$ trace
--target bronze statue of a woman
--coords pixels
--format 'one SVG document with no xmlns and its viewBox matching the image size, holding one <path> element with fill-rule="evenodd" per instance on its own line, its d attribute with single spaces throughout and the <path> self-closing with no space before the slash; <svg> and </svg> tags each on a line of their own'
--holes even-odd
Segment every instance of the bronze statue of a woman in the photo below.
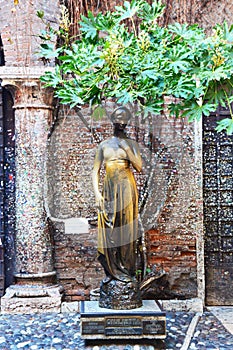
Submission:
<svg viewBox="0 0 233 350">
<path fill-rule="evenodd" d="M 112 137 L 100 143 L 98 148 L 96 154 L 92 176 L 95 196 L 98 209 L 98 258 L 104 269 L 106 275 L 101 284 L 99 305 L 103 307 L 118 309 L 129 309 L 141 306 L 140 294 L 136 277 L 138 250 L 138 197 L 136 185 L 134 177 L 130 168 L 131 164 L 135 170 L 141 172 L 142 162 L 137 142 L 134 141 L 127 137 L 125 128 L 131 116 L 130 111 L 124 107 L 118 107 L 111 116 L 114 127 L 114 133 Z M 105 166 L 105 175 L 102 194 L 99 189 L 99 175 L 102 164 Z"/>
</svg>

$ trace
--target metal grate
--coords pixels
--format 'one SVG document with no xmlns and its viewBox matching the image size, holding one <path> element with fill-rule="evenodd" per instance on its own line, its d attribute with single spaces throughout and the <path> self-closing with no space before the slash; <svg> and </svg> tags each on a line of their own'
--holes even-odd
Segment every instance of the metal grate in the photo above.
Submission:
<svg viewBox="0 0 233 350">
<path fill-rule="evenodd" d="M 4 270 L 4 222 L 3 218 L 4 202 L 4 187 L 3 168 L 4 159 L 3 155 L 4 151 L 3 146 L 3 103 L 2 92 L 2 88 L 0 85 L 0 296 L 2 296 L 4 292 L 5 281 Z"/>
<path fill-rule="evenodd" d="M 3 137 L 3 178 L 4 194 L 3 213 L 1 214 L 3 218 L 4 228 L 4 249 L 5 277 L 5 287 L 7 287 L 13 283 L 13 279 L 15 254 L 15 175 L 15 120 L 13 106 L 13 99 L 11 93 L 5 89 L 3 91 Z"/>
<path fill-rule="evenodd" d="M 233 283 L 233 174 L 233 136 L 229 136 L 222 132 L 218 133 L 214 130 L 216 126 L 217 121 L 229 115 L 229 111 L 220 107 L 215 114 L 208 117 L 204 117 L 203 124 L 203 185 L 204 207 L 205 246 L 206 287 L 206 292 L 207 304 L 211 305 L 215 304 L 226 305 L 233 303 L 233 295 L 227 286 Z"/>
<path fill-rule="evenodd" d="M 13 280 L 14 265 L 15 251 L 14 246 L 15 224 L 15 129 L 13 105 L 13 100 L 10 92 L 4 89 L 0 85 L 0 296 L 2 296 L 5 288 L 12 284 Z"/>
</svg>

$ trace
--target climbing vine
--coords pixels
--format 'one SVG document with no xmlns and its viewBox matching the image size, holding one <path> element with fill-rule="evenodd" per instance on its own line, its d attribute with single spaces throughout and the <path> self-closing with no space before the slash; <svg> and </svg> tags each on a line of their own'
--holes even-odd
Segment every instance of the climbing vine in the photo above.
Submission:
<svg viewBox="0 0 233 350">
<path fill-rule="evenodd" d="M 204 30 L 196 25 L 190 25 L 176 23 L 164 26 L 158 24 L 165 7 L 161 1 L 153 1 L 151 5 L 146 0 L 132 0 L 131 2 L 125 1 L 123 6 L 116 6 L 115 11 L 95 14 L 89 11 L 87 16 L 82 15 L 79 24 L 81 34 L 74 40 L 69 36 L 69 22 L 64 26 L 64 18 L 68 18 L 64 9 L 62 15 L 61 24 L 59 30 L 55 30 L 49 25 L 41 35 L 42 42 L 40 56 L 46 62 L 54 57 L 57 63 L 53 72 L 49 71 L 40 79 L 48 86 L 53 87 L 61 103 L 76 107 L 88 103 L 94 105 L 100 105 L 104 100 L 113 99 L 122 104 L 137 103 L 145 118 L 150 114 L 154 115 L 163 113 L 165 108 L 172 115 L 179 117 L 188 117 L 188 121 L 199 120 L 203 114 L 208 116 L 220 105 L 229 108 L 231 116 L 218 122 L 217 131 L 225 130 L 229 134 L 233 134 L 233 113 L 231 107 L 233 100 L 232 92 L 233 82 L 233 26 L 229 27 L 226 22 L 221 25 L 217 24 L 213 30 L 212 35 L 207 36 Z M 54 37 L 61 38 L 57 47 Z M 38 15 L 43 21 L 43 13 L 38 11 Z"/>
</svg>

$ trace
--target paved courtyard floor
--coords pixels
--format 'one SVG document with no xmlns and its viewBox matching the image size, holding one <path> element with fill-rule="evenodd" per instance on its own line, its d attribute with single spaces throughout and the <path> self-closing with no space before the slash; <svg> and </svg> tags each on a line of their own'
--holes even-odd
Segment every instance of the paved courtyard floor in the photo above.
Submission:
<svg viewBox="0 0 233 350">
<path fill-rule="evenodd" d="M 233 350 L 233 336 L 232 331 L 233 317 L 233 308 L 210 308 L 205 310 L 203 314 L 199 314 L 184 312 L 167 312 L 167 336 L 165 340 L 160 342 L 155 340 L 139 342 L 116 343 L 108 342 L 98 342 L 86 343 L 80 337 L 79 314 L 68 313 L 58 314 L 51 313 L 47 314 L 13 315 L 6 315 L 0 314 L 0 350 L 17 349 L 28 349 L 35 350 L 39 349 L 50 350 L 91 350 L 153 350 L 160 349 L 173 350 L 177 349 L 186 350 L 224 350 L 226 349 Z"/>
</svg>

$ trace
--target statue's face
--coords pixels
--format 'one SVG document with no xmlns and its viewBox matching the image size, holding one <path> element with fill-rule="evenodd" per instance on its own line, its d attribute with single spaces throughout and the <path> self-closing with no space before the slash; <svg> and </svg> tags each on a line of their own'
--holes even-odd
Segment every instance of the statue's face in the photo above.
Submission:
<svg viewBox="0 0 233 350">
<path fill-rule="evenodd" d="M 115 129 L 120 131 L 124 131 L 125 127 L 126 129 L 127 124 L 120 123 L 116 123 L 114 122 Z"/>
<path fill-rule="evenodd" d="M 120 110 L 115 111 L 114 116 L 112 119 L 113 124 L 116 124 L 126 127 L 127 124 L 129 120 L 128 115 L 124 112 L 126 111 L 123 111 L 119 109 Z"/>
</svg>

